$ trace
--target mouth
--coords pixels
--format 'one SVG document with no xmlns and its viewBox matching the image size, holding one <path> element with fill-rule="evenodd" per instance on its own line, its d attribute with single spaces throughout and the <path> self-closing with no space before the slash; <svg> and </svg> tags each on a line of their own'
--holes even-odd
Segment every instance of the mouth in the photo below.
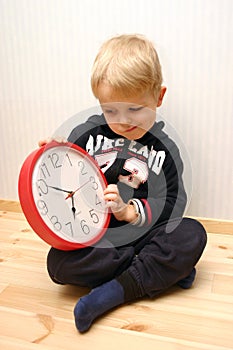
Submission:
<svg viewBox="0 0 233 350">
<path fill-rule="evenodd" d="M 134 131 L 137 127 L 138 126 L 134 126 L 130 128 L 124 131 L 127 133 Z"/>
</svg>

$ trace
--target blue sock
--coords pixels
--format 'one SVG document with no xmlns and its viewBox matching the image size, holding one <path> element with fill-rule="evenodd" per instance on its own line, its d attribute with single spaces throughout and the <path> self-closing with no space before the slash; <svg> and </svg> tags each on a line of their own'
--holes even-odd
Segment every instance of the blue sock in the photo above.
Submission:
<svg viewBox="0 0 233 350">
<path fill-rule="evenodd" d="M 186 278 L 185 278 L 181 280 L 177 283 L 177 285 L 184 289 L 187 289 L 191 287 L 195 278 L 196 273 L 196 269 L 194 267 L 192 271 Z"/>
<path fill-rule="evenodd" d="M 76 305 L 74 309 L 75 323 L 78 330 L 82 333 L 88 330 L 95 319 L 100 316 L 107 311 L 119 305 L 124 303 L 124 290 L 120 283 L 114 279 L 102 285 L 91 290 L 89 294 L 81 298 Z"/>
</svg>

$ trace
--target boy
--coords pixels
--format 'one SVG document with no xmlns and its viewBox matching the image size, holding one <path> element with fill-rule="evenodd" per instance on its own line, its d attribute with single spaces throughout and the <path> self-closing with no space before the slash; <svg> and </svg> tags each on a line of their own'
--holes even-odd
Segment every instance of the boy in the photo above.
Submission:
<svg viewBox="0 0 233 350">
<path fill-rule="evenodd" d="M 91 292 L 79 300 L 74 309 L 76 327 L 82 333 L 88 330 L 96 318 L 115 307 L 145 296 L 154 297 L 176 284 L 184 288 L 190 288 L 195 277 L 195 266 L 201 255 L 206 244 L 206 234 L 201 224 L 194 220 L 182 217 L 186 204 L 186 196 L 182 179 L 183 166 L 177 147 L 162 130 L 164 124 L 156 122 L 156 108 L 161 106 L 166 89 L 162 84 L 162 74 L 158 56 L 151 42 L 139 35 L 121 35 L 108 40 L 101 48 L 94 63 L 91 82 L 94 95 L 99 101 L 104 114 L 91 116 L 85 123 L 75 128 L 71 133 L 68 140 L 79 145 L 95 158 L 104 173 L 109 184 L 105 191 L 105 200 L 112 212 L 110 225 L 103 239 L 92 247 L 67 252 L 51 248 L 47 260 L 49 276 L 57 283 L 84 286 L 92 288 Z"/>
</svg>

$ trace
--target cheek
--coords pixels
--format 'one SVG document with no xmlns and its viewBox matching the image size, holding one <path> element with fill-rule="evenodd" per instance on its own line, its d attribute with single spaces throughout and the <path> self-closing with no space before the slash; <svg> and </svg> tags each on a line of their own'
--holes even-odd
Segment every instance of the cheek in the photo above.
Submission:
<svg viewBox="0 0 233 350">
<path fill-rule="evenodd" d="M 142 113 L 137 119 L 137 123 L 141 128 L 148 129 L 148 127 L 149 127 L 154 124 L 156 118 L 155 117 L 155 113 L 149 112 L 145 113 Z"/>
<path fill-rule="evenodd" d="M 146 123 L 150 124 L 155 122 L 156 118 L 156 111 L 151 109 L 147 109 L 147 110 L 144 116 L 144 121 L 145 119 Z"/>
</svg>

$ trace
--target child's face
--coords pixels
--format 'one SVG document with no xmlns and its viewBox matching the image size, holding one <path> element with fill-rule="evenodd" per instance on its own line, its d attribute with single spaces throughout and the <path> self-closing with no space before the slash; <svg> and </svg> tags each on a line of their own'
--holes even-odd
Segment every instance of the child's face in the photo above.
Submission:
<svg viewBox="0 0 233 350">
<path fill-rule="evenodd" d="M 107 83 L 103 83 L 99 86 L 98 93 L 98 98 L 100 103 L 106 120 L 109 126 L 115 133 L 124 137 L 130 140 L 135 140 L 141 138 L 154 124 L 156 117 L 156 107 L 161 105 L 164 94 L 165 94 L 166 88 L 162 87 L 160 95 L 158 99 L 155 98 L 154 94 L 148 92 L 137 94 L 131 97 L 126 97 L 122 94 L 121 96 L 115 92 Z"/>
</svg>

